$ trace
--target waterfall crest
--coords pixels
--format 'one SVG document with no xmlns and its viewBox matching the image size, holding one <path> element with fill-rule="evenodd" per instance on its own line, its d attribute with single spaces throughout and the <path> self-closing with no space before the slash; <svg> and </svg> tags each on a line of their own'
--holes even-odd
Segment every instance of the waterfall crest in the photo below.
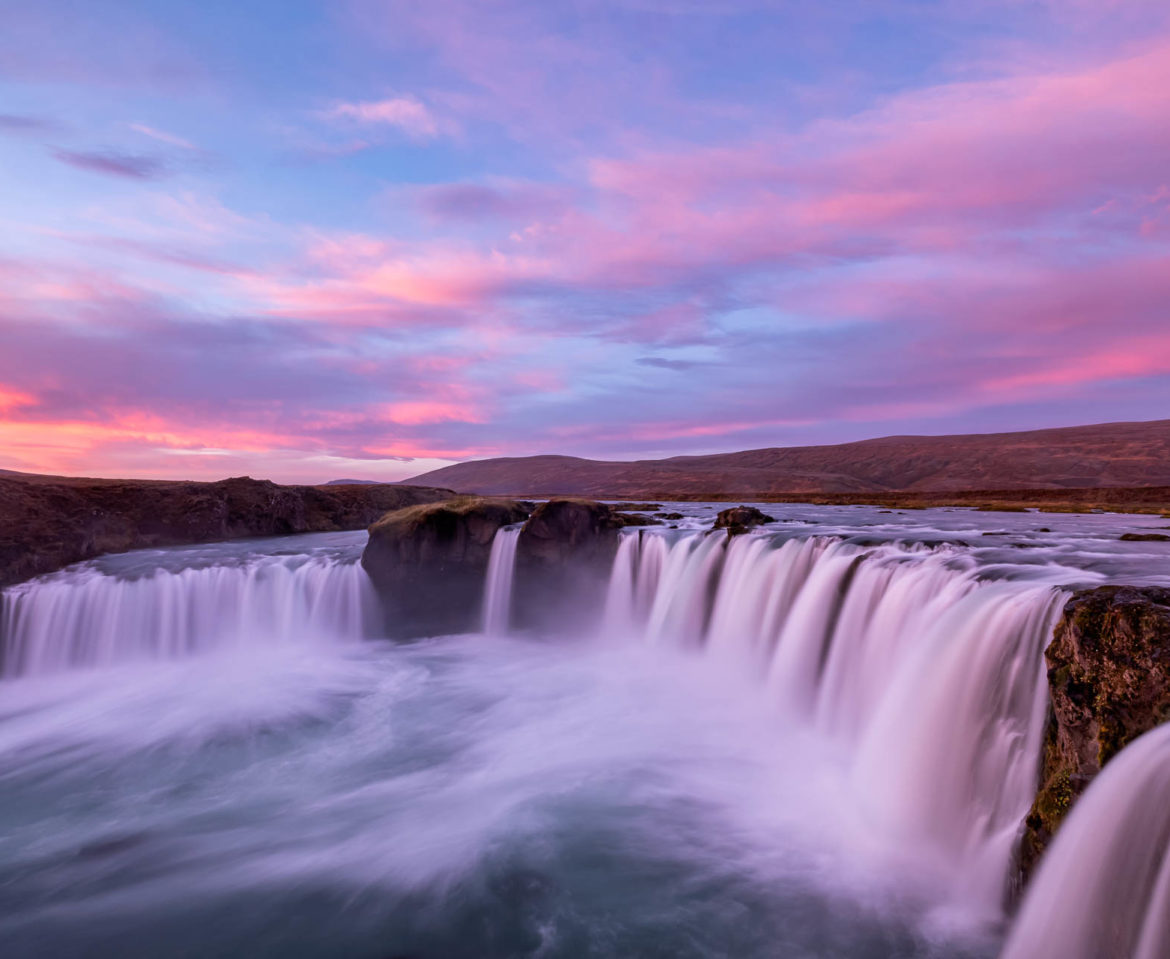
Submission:
<svg viewBox="0 0 1170 959">
<path fill-rule="evenodd" d="M 1170 772 L 1170 725 L 1163 725 L 1139 737 L 1110 762 L 1077 803 L 1042 862 L 1027 895 L 1002 959 L 1161 959 L 1170 954 Z"/>
<path fill-rule="evenodd" d="M 517 545 L 522 527 L 517 526 L 499 528 L 493 540 L 485 582 L 484 605 L 482 620 L 484 632 L 490 635 L 502 635 L 507 633 L 510 622 L 513 580 Z"/>
<path fill-rule="evenodd" d="M 1000 909 L 1014 844 L 1034 792 L 1046 704 L 1042 653 L 1052 630 L 1062 594 L 1048 585 L 987 579 L 970 555 L 953 550 L 887 545 L 866 548 L 829 538 L 791 539 L 778 546 L 769 536 L 686 535 L 670 539 L 659 533 L 641 531 L 625 536 L 615 561 L 603 625 L 607 636 L 688 647 L 758 676 L 772 689 L 780 713 L 833 739 L 848 754 L 865 817 L 932 866 L 956 878 L 956 894 L 993 915 Z"/>
<path fill-rule="evenodd" d="M 12 588 L 0 596 L 0 675 L 7 677 L 47 674 L 78 668 L 107 666 L 130 660 L 174 658 L 222 647 L 247 644 L 355 640 L 364 636 L 377 600 L 364 571 L 356 562 L 340 562 L 332 558 L 272 557 L 239 564 L 189 568 L 174 573 L 160 569 L 145 577 L 125 578 L 104 573 L 87 564 Z"/>
<path fill-rule="evenodd" d="M 923 872 L 954 883 L 956 897 L 990 915 L 998 915 L 1014 842 L 1034 791 L 1045 707 L 1043 653 L 1061 596 L 1052 586 L 991 576 L 967 551 L 895 545 L 862 546 L 831 537 L 789 538 L 640 530 L 623 535 L 612 569 L 601 628 L 608 641 L 680 648 L 755 678 L 767 687 L 779 721 L 814 730 L 846 758 L 865 831 L 883 836 L 923 864 Z M 45 674 L 132 660 L 173 658 L 232 645 L 356 640 L 368 634 L 377 600 L 361 566 L 334 556 L 268 554 L 233 563 L 119 578 L 88 564 L 8 590 L 0 610 L 0 666 L 5 677 Z M 485 580 L 483 627 L 491 635 L 508 633 L 518 528 L 497 532 Z"/>
</svg>

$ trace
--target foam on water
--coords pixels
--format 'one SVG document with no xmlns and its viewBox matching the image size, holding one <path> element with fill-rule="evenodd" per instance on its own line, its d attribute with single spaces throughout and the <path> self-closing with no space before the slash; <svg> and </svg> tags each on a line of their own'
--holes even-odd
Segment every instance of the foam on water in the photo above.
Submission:
<svg viewBox="0 0 1170 959">
<path fill-rule="evenodd" d="M 508 635 L 516 530 L 499 534 L 485 587 L 484 634 L 403 645 L 369 639 L 375 599 L 356 559 L 362 540 L 349 535 L 147 552 L 97 561 L 8 590 L 0 600 L 0 948 L 7 957 L 95 953 L 157 957 L 247 953 L 253 956 L 724 956 L 985 957 L 998 951 L 1013 844 L 1033 791 L 1045 708 L 1042 653 L 1064 587 L 1126 574 L 1133 557 L 1085 520 L 1085 532 L 981 535 L 987 517 L 898 520 L 841 510 L 814 525 L 794 523 L 731 539 L 690 529 L 628 531 L 620 542 L 596 642 Z M 1098 794 L 1129 795 L 1165 764 L 1153 748 L 1090 791 L 1068 828 L 1084 831 Z M 1017 934 L 1040 942 L 1045 902 L 1066 896 L 1043 869 Z M 1139 898 L 1164 903 L 1165 869 L 1151 869 Z M 1162 946 L 1160 925 L 1140 919 L 1141 959 Z M 1100 859 L 1103 870 L 1130 861 L 1123 835 Z M 1109 906 L 1083 891 L 1086 911 Z"/>
</svg>

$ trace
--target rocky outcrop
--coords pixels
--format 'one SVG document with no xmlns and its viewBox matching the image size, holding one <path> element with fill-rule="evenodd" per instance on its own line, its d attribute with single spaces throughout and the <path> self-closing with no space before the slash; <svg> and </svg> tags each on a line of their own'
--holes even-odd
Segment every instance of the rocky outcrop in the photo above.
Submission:
<svg viewBox="0 0 1170 959">
<path fill-rule="evenodd" d="M 524 521 L 532 510 L 532 504 L 512 500 L 478 497 L 458 497 L 388 513 L 370 527 L 370 536 L 361 562 L 373 581 L 384 606 L 388 635 L 403 638 L 471 631 L 479 627 L 486 573 L 494 537 L 501 527 Z"/>
<path fill-rule="evenodd" d="M 14 474 L 0 477 L 0 588 L 104 553 L 260 536 L 355 529 L 363 528 L 389 510 L 450 497 L 450 490 L 394 485 L 330 486 L 284 486 L 243 477 L 210 483 L 161 481 L 87 480 Z"/>
<path fill-rule="evenodd" d="M 726 529 L 729 535 L 736 535 L 747 532 L 749 528 L 776 521 L 775 519 L 756 508 L 741 505 L 719 512 L 713 525 L 713 529 Z"/>
<path fill-rule="evenodd" d="M 623 526 L 657 524 L 651 517 L 620 513 L 607 504 L 582 499 L 554 499 L 540 505 L 503 498 L 459 497 L 389 514 L 370 527 L 370 537 L 362 561 L 385 605 L 388 635 L 405 638 L 479 629 L 485 580 L 494 537 L 501 527 L 525 521 L 516 545 L 512 622 L 523 628 L 554 626 L 563 633 L 596 620 Z"/>
<path fill-rule="evenodd" d="M 540 504 L 532 513 L 521 532 L 518 548 L 518 558 L 550 565 L 559 565 L 571 559 L 596 560 L 612 560 L 618 541 L 618 532 L 625 523 L 624 519 L 607 504 L 582 499 L 560 498 Z"/>
<path fill-rule="evenodd" d="M 1046 654 L 1051 708 L 1042 762 L 1041 781 L 1036 801 L 1027 818 L 1020 858 L 1022 876 L 1027 877 L 1076 800 L 1104 765 L 1133 739 L 1170 718 L 1170 588 L 1109 586 L 1076 593 L 1067 603 Z"/>
<path fill-rule="evenodd" d="M 537 629 L 553 628 L 562 633 L 587 628 L 596 622 L 603 605 L 605 588 L 619 541 L 619 531 L 628 520 L 604 503 L 563 497 L 539 505 L 525 524 L 517 544 L 516 577 L 514 616 L 519 626 Z"/>
</svg>

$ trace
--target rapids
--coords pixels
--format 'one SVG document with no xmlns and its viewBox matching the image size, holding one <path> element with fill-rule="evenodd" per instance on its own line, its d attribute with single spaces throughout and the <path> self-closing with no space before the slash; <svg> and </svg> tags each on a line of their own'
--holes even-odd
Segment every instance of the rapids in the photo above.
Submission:
<svg viewBox="0 0 1170 959">
<path fill-rule="evenodd" d="M 703 536 L 714 508 L 687 503 L 679 528 L 633 530 L 623 536 L 596 636 L 583 641 L 509 631 L 516 530 L 498 534 L 485 586 L 484 633 L 401 644 L 371 634 L 382 619 L 358 561 L 365 534 L 332 534 L 152 551 L 103 558 L 6 590 L 0 607 L 0 955 L 21 956 L 502 957 L 683 956 L 989 959 L 1000 952 L 1007 922 L 1002 908 L 1014 841 L 1034 788 L 1045 706 L 1042 652 L 1065 589 L 1113 579 L 1158 581 L 1168 567 L 1149 562 L 1150 544 L 1117 544 L 1128 517 L 1040 517 L 932 510 L 909 517 L 853 508 L 769 507 L 782 521 L 745 537 Z M 1094 805 L 1165 768 L 1165 750 L 1144 747 L 1138 758 L 1120 757 L 1068 826 L 1086 832 Z M 1045 901 L 1060 901 L 1044 866 L 1008 948 L 1011 959 L 1045 928 Z M 1166 868 L 1141 887 L 1148 901 L 1165 902 Z M 1084 845 L 1060 840 L 1052 855 L 1073 858 Z M 1084 893 L 1085 910 L 1101 908 L 1109 890 Z"/>
</svg>

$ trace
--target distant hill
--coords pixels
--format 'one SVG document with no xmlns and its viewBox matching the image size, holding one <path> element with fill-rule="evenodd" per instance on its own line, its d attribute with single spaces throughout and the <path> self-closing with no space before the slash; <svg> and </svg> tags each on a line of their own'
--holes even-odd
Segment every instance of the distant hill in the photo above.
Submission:
<svg viewBox="0 0 1170 959">
<path fill-rule="evenodd" d="M 945 436 L 895 436 L 838 445 L 761 449 L 732 453 L 623 462 L 550 455 L 469 461 L 425 473 L 404 482 L 453 488 L 460 492 L 491 493 L 533 496 L 559 494 L 625 498 L 741 497 L 807 493 L 864 493 L 894 491 L 946 491 L 1170 486 L 1170 419 L 1006 433 Z"/>
<path fill-rule="evenodd" d="M 383 485 L 382 481 L 365 480 L 357 479 L 338 479 L 327 482 L 325 485 L 331 486 L 338 485 Z"/>
</svg>

